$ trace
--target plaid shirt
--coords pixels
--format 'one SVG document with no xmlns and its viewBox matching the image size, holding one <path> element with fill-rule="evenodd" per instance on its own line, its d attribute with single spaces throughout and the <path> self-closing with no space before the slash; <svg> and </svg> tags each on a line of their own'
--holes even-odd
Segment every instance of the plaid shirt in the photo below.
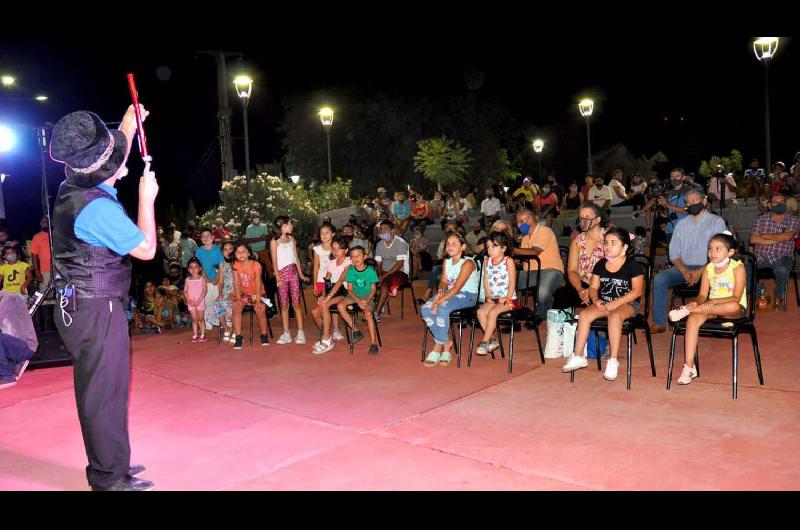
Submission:
<svg viewBox="0 0 800 530">
<path fill-rule="evenodd" d="M 758 217 L 755 224 L 754 231 L 760 234 L 773 234 L 794 231 L 796 240 L 800 229 L 800 219 L 788 213 L 784 215 L 783 220 L 779 223 L 774 221 L 771 214 L 767 213 Z M 794 251 L 795 243 L 793 239 L 785 242 L 768 245 L 755 244 L 757 263 L 773 263 L 785 256 L 792 256 Z"/>
</svg>

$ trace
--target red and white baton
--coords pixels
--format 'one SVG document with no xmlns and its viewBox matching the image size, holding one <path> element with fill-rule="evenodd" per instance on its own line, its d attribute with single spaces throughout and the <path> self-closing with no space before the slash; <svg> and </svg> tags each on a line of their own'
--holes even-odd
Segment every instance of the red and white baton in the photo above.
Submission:
<svg viewBox="0 0 800 530">
<path fill-rule="evenodd" d="M 133 103 L 137 125 L 137 133 L 141 157 L 144 162 L 151 162 L 152 160 L 148 153 L 146 142 L 145 132 L 142 121 L 138 98 L 138 92 L 136 88 L 135 81 L 133 73 L 127 73 L 127 79 Z"/>
</svg>

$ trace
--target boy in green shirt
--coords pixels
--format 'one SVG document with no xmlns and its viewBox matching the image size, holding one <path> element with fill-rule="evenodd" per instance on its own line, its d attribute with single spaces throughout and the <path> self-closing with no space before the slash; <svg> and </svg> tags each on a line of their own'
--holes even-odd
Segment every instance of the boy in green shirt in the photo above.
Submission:
<svg viewBox="0 0 800 530">
<path fill-rule="evenodd" d="M 345 298 L 337 305 L 340 316 L 348 326 L 354 329 L 352 337 L 353 344 L 364 338 L 364 334 L 354 328 L 354 320 L 347 310 L 348 305 L 357 304 L 364 313 L 367 321 L 370 337 L 372 343 L 369 350 L 369 355 L 378 355 L 378 350 L 376 328 L 373 312 L 374 308 L 374 298 L 377 290 L 376 285 L 379 281 L 378 275 L 374 268 L 365 264 L 365 249 L 359 245 L 350 249 L 350 257 L 353 264 L 330 291 L 336 293 L 343 282 L 347 282 L 349 296 Z"/>
</svg>

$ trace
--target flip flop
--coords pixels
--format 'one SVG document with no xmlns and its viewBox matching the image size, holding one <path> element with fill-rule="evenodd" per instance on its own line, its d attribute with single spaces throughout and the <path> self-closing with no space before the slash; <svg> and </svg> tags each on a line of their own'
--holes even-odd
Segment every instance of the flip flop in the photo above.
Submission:
<svg viewBox="0 0 800 530">
<path fill-rule="evenodd" d="M 449 366 L 450 363 L 452 359 L 452 355 L 449 351 L 445 351 L 440 355 L 438 365 L 444 367 Z"/>
<path fill-rule="evenodd" d="M 431 367 L 436 366 L 439 361 L 441 353 L 434 351 L 430 351 L 424 362 L 424 367 Z"/>
</svg>

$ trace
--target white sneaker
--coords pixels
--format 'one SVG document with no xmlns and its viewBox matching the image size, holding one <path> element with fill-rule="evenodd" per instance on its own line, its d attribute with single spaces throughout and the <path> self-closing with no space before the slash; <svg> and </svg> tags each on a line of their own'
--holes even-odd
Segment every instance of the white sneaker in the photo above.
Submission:
<svg viewBox="0 0 800 530">
<path fill-rule="evenodd" d="M 295 339 L 295 343 L 298 344 L 306 344 L 306 338 L 304 334 L 304 331 L 300 330 L 301 331 L 298 331 Z"/>
<path fill-rule="evenodd" d="M 277 341 L 276 340 L 276 344 L 281 345 L 285 345 L 291 343 L 292 341 L 291 335 L 289 331 L 284 331 Z"/>
<path fill-rule="evenodd" d="M 684 363 L 682 372 L 680 377 L 678 380 L 678 384 L 685 385 L 690 384 L 693 379 L 697 377 L 697 371 L 696 367 L 690 368 Z"/>
<path fill-rule="evenodd" d="M 609 381 L 615 381 L 618 375 L 619 361 L 615 359 L 609 359 L 607 363 L 606 368 L 604 375 L 604 378 Z"/>
<path fill-rule="evenodd" d="M 674 309 L 669 312 L 669 317 L 670 321 L 675 322 L 681 320 L 689 315 L 690 311 L 684 306 L 682 306 L 678 309 Z"/>
<path fill-rule="evenodd" d="M 230 344 L 235 344 L 236 340 L 236 334 L 231 334 L 229 338 L 227 339 Z M 223 339 L 223 343 L 224 341 L 226 339 Z"/>
<path fill-rule="evenodd" d="M 346 338 L 338 329 L 333 331 L 332 335 L 332 339 L 335 341 L 342 341 Z"/>
<path fill-rule="evenodd" d="M 588 367 L 588 362 L 585 356 L 574 355 L 570 357 L 562 368 L 562 372 L 569 372 Z"/>
</svg>

